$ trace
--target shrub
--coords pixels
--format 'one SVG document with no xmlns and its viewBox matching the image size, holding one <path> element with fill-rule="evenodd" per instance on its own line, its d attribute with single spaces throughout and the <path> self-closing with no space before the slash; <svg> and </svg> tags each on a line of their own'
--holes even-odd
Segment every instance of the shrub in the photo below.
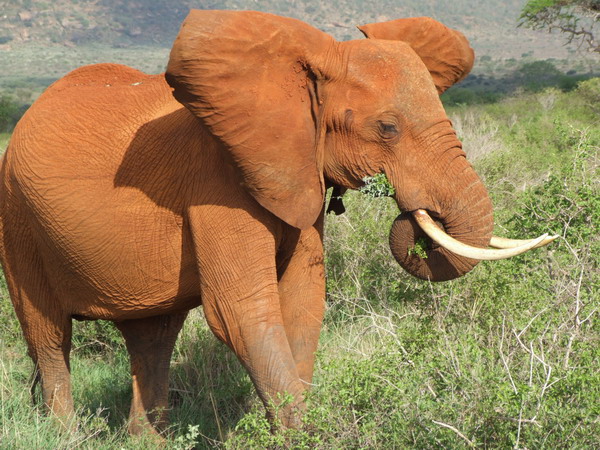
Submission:
<svg viewBox="0 0 600 450">
<path fill-rule="evenodd" d="M 0 96 L 0 132 L 7 132 L 12 130 L 20 118 L 22 116 L 23 112 L 20 107 L 11 97 L 3 95 L 4 96 Z"/>
<path fill-rule="evenodd" d="M 600 114 L 600 77 L 596 77 L 588 80 L 583 81 L 579 83 L 577 89 L 577 93 L 584 99 L 586 106 L 592 110 L 595 114 Z"/>
<path fill-rule="evenodd" d="M 538 92 L 548 87 L 558 84 L 559 78 L 563 75 L 561 71 L 557 69 L 553 63 L 549 61 L 535 61 L 533 62 L 523 64 L 518 71 L 521 79 L 521 83 L 529 92 Z"/>
</svg>

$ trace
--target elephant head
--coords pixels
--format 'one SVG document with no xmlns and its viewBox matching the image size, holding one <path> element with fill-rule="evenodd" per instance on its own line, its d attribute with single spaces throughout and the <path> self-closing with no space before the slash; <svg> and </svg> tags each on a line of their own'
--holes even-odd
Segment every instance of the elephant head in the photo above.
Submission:
<svg viewBox="0 0 600 450">
<path fill-rule="evenodd" d="M 342 42 L 300 21 L 257 12 L 213 11 L 192 11 L 183 24 L 172 50 L 166 76 L 176 99 L 188 108 L 222 145 L 228 158 L 237 167 L 246 188 L 263 207 L 294 227 L 305 228 L 314 224 L 322 209 L 326 185 L 331 184 L 351 189 L 363 186 L 365 177 L 384 172 L 395 188 L 394 198 L 402 213 L 393 224 L 390 239 L 392 252 L 401 265 L 416 277 L 434 280 L 447 280 L 468 272 L 478 261 L 468 256 L 460 256 L 429 240 L 426 260 L 410 252 L 419 238 L 427 236 L 412 213 L 425 210 L 447 234 L 472 247 L 485 247 L 490 243 L 493 225 L 492 205 L 481 181 L 467 160 L 438 95 L 467 74 L 473 64 L 473 52 L 464 36 L 431 19 L 409 19 L 365 26 L 360 29 L 371 39 Z"/>
</svg>

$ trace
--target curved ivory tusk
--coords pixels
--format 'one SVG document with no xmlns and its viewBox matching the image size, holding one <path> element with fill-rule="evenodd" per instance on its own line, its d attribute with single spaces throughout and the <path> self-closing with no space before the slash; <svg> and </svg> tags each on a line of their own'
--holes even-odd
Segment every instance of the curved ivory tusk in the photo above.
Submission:
<svg viewBox="0 0 600 450">
<path fill-rule="evenodd" d="M 511 239 L 494 236 L 493 235 L 489 243 L 490 247 L 501 249 L 514 248 L 527 243 L 531 242 L 531 240 L 525 240 Z M 543 241 L 538 244 L 533 248 L 538 248 L 547 245 L 552 242 L 560 236 L 558 235 L 552 235 L 554 236 L 549 236 Z"/>
<path fill-rule="evenodd" d="M 429 237 L 441 246 L 458 255 L 479 260 L 495 260 L 506 259 L 523 253 L 537 246 L 549 236 L 545 234 L 520 246 L 506 249 L 486 249 L 470 246 L 460 242 L 442 231 L 425 210 L 420 209 L 413 212 L 413 216 L 418 224 Z"/>
</svg>

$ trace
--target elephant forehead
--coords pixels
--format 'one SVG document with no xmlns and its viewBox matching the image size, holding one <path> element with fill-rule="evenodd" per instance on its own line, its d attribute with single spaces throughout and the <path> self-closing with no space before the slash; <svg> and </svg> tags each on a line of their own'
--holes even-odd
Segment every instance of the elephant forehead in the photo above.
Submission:
<svg viewBox="0 0 600 450">
<path fill-rule="evenodd" d="M 421 59 L 408 44 L 400 41 L 360 40 L 344 42 L 344 47 L 343 51 L 347 60 L 348 75 L 353 77 L 362 78 L 366 81 L 377 81 L 379 85 L 387 83 L 391 87 L 404 83 L 409 80 L 420 79 L 427 80 L 431 78 L 425 65 Z"/>
<path fill-rule="evenodd" d="M 393 41 L 363 40 L 347 42 L 348 47 L 345 53 L 347 62 L 346 66 L 347 96 L 353 103 L 366 102 L 396 109 L 410 121 L 414 123 L 434 121 L 444 112 L 431 75 L 423 62 L 410 46 L 404 42 Z"/>
</svg>

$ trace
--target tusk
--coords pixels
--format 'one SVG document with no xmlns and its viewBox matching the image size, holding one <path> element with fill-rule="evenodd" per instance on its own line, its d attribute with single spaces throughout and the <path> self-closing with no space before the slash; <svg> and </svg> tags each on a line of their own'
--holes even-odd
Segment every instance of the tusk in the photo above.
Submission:
<svg viewBox="0 0 600 450">
<path fill-rule="evenodd" d="M 532 241 L 530 240 L 523 240 L 511 239 L 494 236 L 493 235 L 489 243 L 490 247 L 501 249 L 514 248 Z M 549 236 L 543 241 L 538 244 L 533 248 L 538 248 L 547 245 L 552 242 L 560 236 L 558 234 L 553 236 Z"/>
<path fill-rule="evenodd" d="M 441 230 L 425 210 L 420 209 L 413 212 L 413 216 L 418 224 L 429 237 L 441 246 L 458 255 L 479 260 L 495 260 L 506 259 L 523 253 L 538 246 L 548 238 L 548 233 L 516 247 L 504 249 L 486 249 L 470 246 L 459 241 L 453 238 Z"/>
</svg>

